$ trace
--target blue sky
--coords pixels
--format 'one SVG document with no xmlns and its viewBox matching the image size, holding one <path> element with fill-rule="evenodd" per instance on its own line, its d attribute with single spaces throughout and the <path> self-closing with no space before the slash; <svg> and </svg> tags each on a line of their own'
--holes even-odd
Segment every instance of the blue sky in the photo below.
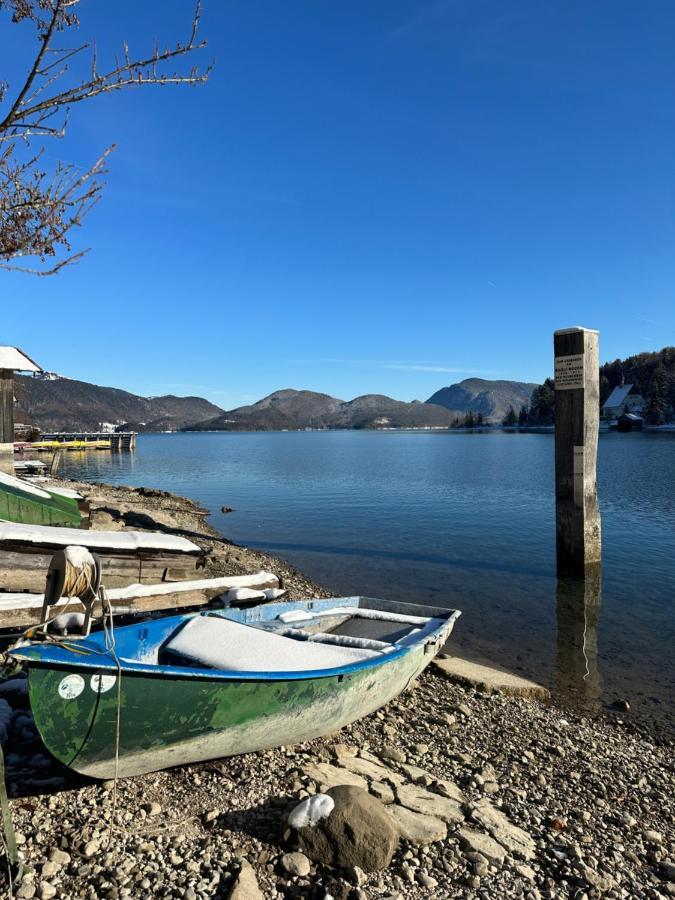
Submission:
<svg viewBox="0 0 675 900">
<path fill-rule="evenodd" d="M 675 343 L 674 163 L 675 7 L 670 1 L 466 0 L 352 2 L 205 0 L 202 33 L 210 42 L 202 61 L 217 64 L 205 88 L 150 89 L 111 96 L 73 110 L 68 137 L 49 146 L 48 154 L 86 166 L 115 141 L 104 197 L 75 241 L 93 249 L 83 262 L 50 279 L 0 272 L 0 343 L 17 343 L 49 370 L 146 394 L 200 394 L 229 409 L 282 387 L 314 388 L 347 399 L 371 391 L 420 400 L 442 386 L 474 375 L 539 381 L 551 372 L 553 329 L 578 324 L 599 328 L 603 360 Z M 191 18 L 190 2 L 100 3 L 84 0 L 80 11 L 82 37 L 97 36 L 102 60 L 126 37 L 133 51 L 183 35 Z M 26 45 L 1 21 L 0 56 L 13 74 Z"/>
</svg>

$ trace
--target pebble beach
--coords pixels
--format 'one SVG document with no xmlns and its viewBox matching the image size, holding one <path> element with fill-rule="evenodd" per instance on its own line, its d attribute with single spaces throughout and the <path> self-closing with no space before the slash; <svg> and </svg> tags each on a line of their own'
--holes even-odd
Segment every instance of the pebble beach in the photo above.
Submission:
<svg viewBox="0 0 675 900">
<path fill-rule="evenodd" d="M 629 714 L 589 719 L 545 700 L 508 696 L 458 684 L 443 668 L 441 660 L 388 706 L 332 735 L 306 743 L 110 782 L 80 780 L 47 756 L 32 725 L 23 678 L 0 684 L 0 698 L 6 705 L 3 740 L 11 808 L 25 870 L 21 882 L 10 887 L 3 876 L 2 896 L 24 898 L 230 898 L 407 898 L 428 897 L 619 898 L 675 896 L 675 859 L 673 743 L 630 722 Z M 277 574 L 292 598 L 331 595 L 281 560 L 228 542 L 208 525 L 205 511 L 187 499 L 156 491 L 67 482 L 88 497 L 94 529 L 146 528 L 185 534 L 212 553 L 206 575 L 246 574 L 263 568 Z M 354 861 L 353 846 L 340 856 L 288 824 L 288 816 L 299 804 L 318 794 L 335 795 L 337 805 L 343 785 L 357 789 L 345 807 L 350 827 L 374 868 L 368 872 Z"/>
</svg>

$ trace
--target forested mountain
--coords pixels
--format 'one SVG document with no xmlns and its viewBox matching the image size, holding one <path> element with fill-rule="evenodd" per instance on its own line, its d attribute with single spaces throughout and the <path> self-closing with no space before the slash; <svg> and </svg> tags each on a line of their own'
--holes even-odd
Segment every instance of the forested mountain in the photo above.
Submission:
<svg viewBox="0 0 675 900">
<path fill-rule="evenodd" d="M 138 431 L 154 431 L 177 430 L 188 424 L 221 413 L 221 409 L 203 398 L 167 396 L 145 398 L 116 388 L 104 387 L 66 378 L 45 379 L 20 376 L 15 379 L 15 396 L 16 400 L 15 419 L 17 423 L 34 424 L 43 431 L 98 431 L 103 423 Z"/>
<path fill-rule="evenodd" d="M 262 430 L 300 430 L 306 428 L 389 428 L 412 427 L 447 427 L 452 419 L 452 412 L 440 406 L 429 405 L 416 401 L 409 403 L 400 401 L 381 395 L 365 395 L 346 402 L 328 395 L 315 392 L 286 389 L 274 393 L 251 405 L 231 410 L 187 428 L 186 430 L 216 430 L 239 431 Z"/>
<path fill-rule="evenodd" d="M 600 406 L 606 401 L 614 388 L 624 384 L 633 384 L 635 393 L 639 394 L 645 399 L 645 420 L 651 424 L 661 424 L 675 419 L 675 347 L 666 347 L 659 351 L 641 353 L 622 360 L 618 359 L 600 366 Z M 514 405 L 504 416 L 503 423 L 509 425 L 517 424 L 535 426 L 552 425 L 554 421 L 554 381 L 550 378 L 534 388 L 529 403 L 519 409 Z"/>
<path fill-rule="evenodd" d="M 600 368 L 600 387 L 601 405 L 605 401 L 613 389 L 622 384 L 635 384 L 635 392 L 642 395 L 646 402 L 646 420 L 653 424 L 660 424 L 666 421 L 671 421 L 675 415 L 675 347 L 666 347 L 659 351 L 641 353 L 623 360 L 616 359 L 612 362 L 606 363 Z"/>
<path fill-rule="evenodd" d="M 518 411 L 523 405 L 529 404 L 532 392 L 536 385 L 532 383 L 508 380 L 488 380 L 477 378 L 471 378 L 441 389 L 432 395 L 426 402 L 443 406 L 457 413 L 480 415 L 485 422 L 500 422 L 511 406 Z"/>
</svg>

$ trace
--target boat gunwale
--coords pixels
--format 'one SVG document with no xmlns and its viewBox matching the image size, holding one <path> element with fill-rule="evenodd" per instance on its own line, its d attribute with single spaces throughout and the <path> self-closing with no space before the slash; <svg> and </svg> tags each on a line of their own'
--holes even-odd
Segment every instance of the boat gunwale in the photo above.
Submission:
<svg viewBox="0 0 675 900">
<path fill-rule="evenodd" d="M 71 657 L 80 656 L 86 644 L 77 645 L 70 658 L 63 658 L 63 654 L 68 650 L 67 646 L 40 644 L 38 656 L 30 655 L 31 646 L 17 648 L 11 653 L 16 660 L 27 663 L 28 668 L 42 668 L 66 670 L 74 673 L 78 670 L 118 672 L 121 667 L 123 677 L 141 676 L 174 680 L 188 680 L 204 682 L 278 682 L 311 680 L 321 678 L 342 677 L 399 660 L 414 650 L 436 643 L 443 633 L 448 637 L 461 614 L 461 610 L 447 609 L 447 615 L 437 627 L 427 634 L 403 646 L 392 644 L 393 649 L 378 656 L 326 669 L 319 669 L 292 671 L 242 671 L 184 666 L 172 666 L 131 661 L 124 657 L 118 657 L 120 666 L 108 650 L 104 652 L 86 650 L 80 659 Z M 169 617 L 163 621 L 176 620 L 176 625 L 199 616 L 214 615 L 214 610 Z M 346 598 L 329 598 L 333 602 Z M 291 602 L 283 605 L 297 605 Z M 313 601 L 295 601 L 308 603 Z"/>
</svg>

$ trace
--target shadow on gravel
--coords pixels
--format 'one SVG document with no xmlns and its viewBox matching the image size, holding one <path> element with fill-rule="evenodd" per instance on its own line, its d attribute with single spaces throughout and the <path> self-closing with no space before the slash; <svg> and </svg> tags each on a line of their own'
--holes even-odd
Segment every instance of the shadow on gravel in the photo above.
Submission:
<svg viewBox="0 0 675 900">
<path fill-rule="evenodd" d="M 5 776 L 8 794 L 12 798 L 29 798 L 78 788 L 95 782 L 74 772 L 54 758 L 44 745 L 34 722 L 28 701 L 26 676 L 19 676 L 0 683 L 0 736 L 5 762 Z"/>
<path fill-rule="evenodd" d="M 285 797 L 269 797 L 265 803 L 241 810 L 233 809 L 220 814 L 215 822 L 219 830 L 227 830 L 252 837 L 279 847 L 282 841 L 281 828 L 284 814 L 289 805 L 289 800 Z"/>
</svg>

